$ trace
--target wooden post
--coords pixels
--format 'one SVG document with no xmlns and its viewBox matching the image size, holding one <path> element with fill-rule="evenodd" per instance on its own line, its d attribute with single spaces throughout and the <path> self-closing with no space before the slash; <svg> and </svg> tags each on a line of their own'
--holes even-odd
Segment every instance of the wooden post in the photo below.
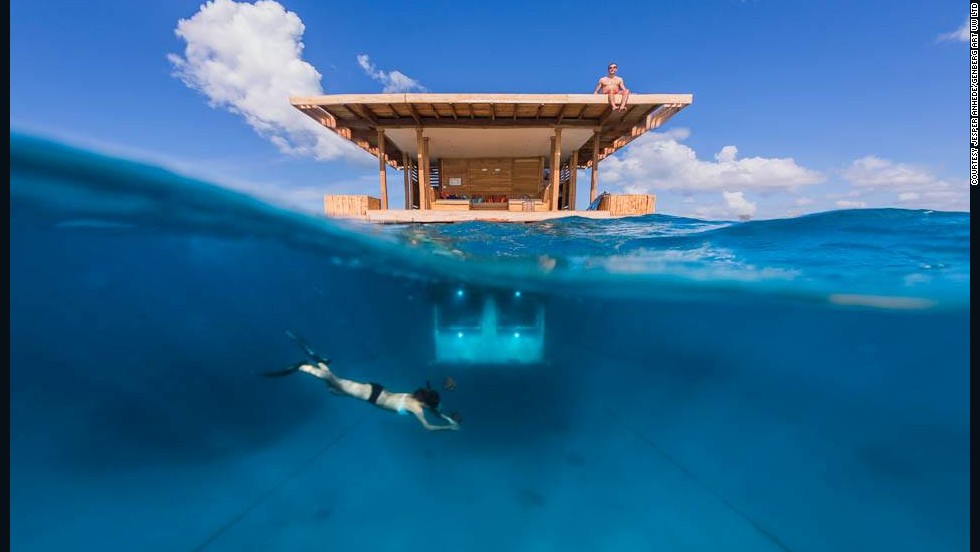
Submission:
<svg viewBox="0 0 980 552">
<path fill-rule="evenodd" d="M 595 201 L 597 194 L 599 151 L 599 131 L 595 130 L 593 133 L 593 150 L 591 172 L 590 204 Z"/>
<path fill-rule="evenodd" d="M 570 168 L 569 191 L 568 195 L 569 201 L 569 210 L 575 211 L 576 207 L 576 194 L 577 176 L 578 154 L 577 148 L 572 154 L 570 162 Z"/>
<path fill-rule="evenodd" d="M 555 134 L 552 140 L 552 152 L 550 180 L 551 180 L 552 194 L 550 210 L 554 211 L 558 209 L 558 201 L 560 181 L 561 136 L 561 127 L 555 128 Z"/>
<path fill-rule="evenodd" d="M 431 163 L 429 147 L 429 137 L 424 137 L 424 148 L 425 154 L 424 158 L 425 166 L 425 182 L 424 195 L 422 199 L 425 203 L 427 209 L 431 209 L 432 206 L 429 200 L 429 196 L 431 189 L 430 175 L 431 173 Z"/>
<path fill-rule="evenodd" d="M 379 171 L 381 190 L 381 196 L 380 201 L 382 210 L 388 210 L 388 195 L 386 175 L 387 175 L 386 166 L 385 143 L 385 132 L 383 128 L 378 128 L 378 147 Z"/>
<path fill-rule="evenodd" d="M 418 188 L 419 210 L 425 210 L 424 196 L 424 188 L 426 184 L 427 178 L 424 172 L 425 146 L 425 142 L 422 128 L 417 128 L 417 148 L 418 152 L 417 157 Z"/>
<path fill-rule="evenodd" d="M 404 174 L 404 206 L 406 210 L 411 209 L 411 191 L 410 187 L 411 177 L 411 167 L 410 169 L 408 154 L 403 151 L 402 160 L 402 166 Z"/>
</svg>

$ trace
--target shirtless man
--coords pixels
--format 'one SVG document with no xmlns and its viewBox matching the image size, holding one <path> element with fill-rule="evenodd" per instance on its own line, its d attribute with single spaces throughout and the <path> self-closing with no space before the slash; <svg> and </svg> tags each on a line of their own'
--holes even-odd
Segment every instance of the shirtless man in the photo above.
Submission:
<svg viewBox="0 0 980 552">
<path fill-rule="evenodd" d="M 613 110 L 625 110 L 630 91 L 625 86 L 624 80 L 616 75 L 618 67 L 614 62 L 608 66 L 608 75 L 600 78 L 593 94 L 599 94 L 600 90 L 608 95 L 609 103 Z M 616 95 L 621 93 L 622 99 L 620 105 L 616 106 Z"/>
<path fill-rule="evenodd" d="M 392 411 L 402 415 L 412 414 L 426 430 L 433 431 L 460 430 L 458 415 L 447 415 L 439 410 L 440 397 L 438 393 L 427 384 L 425 388 L 420 388 L 411 393 L 393 392 L 376 383 L 363 383 L 339 377 L 332 372 L 329 367 L 330 361 L 320 356 L 309 347 L 304 340 L 291 332 L 286 332 L 305 352 L 311 362 L 298 363 L 284 370 L 260 373 L 267 377 L 281 377 L 297 372 L 303 372 L 325 381 L 333 393 L 365 401 L 386 410 Z M 426 410 L 445 421 L 443 425 L 430 424 L 425 415 Z"/>
</svg>

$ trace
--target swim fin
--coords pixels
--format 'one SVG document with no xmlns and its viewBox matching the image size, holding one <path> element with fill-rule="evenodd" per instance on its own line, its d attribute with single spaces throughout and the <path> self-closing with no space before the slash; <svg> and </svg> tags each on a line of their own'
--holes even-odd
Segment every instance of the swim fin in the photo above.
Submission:
<svg viewBox="0 0 980 552">
<path fill-rule="evenodd" d="M 287 329 L 286 333 L 290 338 L 294 340 L 310 359 L 317 363 L 321 363 L 329 365 L 331 361 L 329 359 L 322 357 L 313 350 L 306 342 L 303 338 L 295 334 L 291 331 Z"/>
<path fill-rule="evenodd" d="M 298 363 L 288 368 L 283 370 L 263 372 L 253 372 L 259 375 L 266 377 L 281 377 L 289 375 L 299 370 L 299 369 L 304 363 Z"/>
</svg>

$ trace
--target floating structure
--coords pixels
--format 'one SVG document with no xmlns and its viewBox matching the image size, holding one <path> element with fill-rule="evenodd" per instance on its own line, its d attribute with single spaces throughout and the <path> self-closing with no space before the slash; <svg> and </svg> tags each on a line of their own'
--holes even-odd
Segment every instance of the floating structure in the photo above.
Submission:
<svg viewBox="0 0 980 552">
<path fill-rule="evenodd" d="M 647 131 L 657 128 L 693 101 L 691 94 L 631 94 L 626 110 L 612 110 L 605 95 L 583 94 L 367 94 L 359 95 L 329 95 L 289 98 L 292 105 L 327 128 L 379 159 L 380 195 L 325 195 L 323 208 L 328 216 L 355 218 L 378 222 L 451 222 L 469 220 L 528 222 L 568 216 L 599 218 L 648 214 L 655 210 L 655 196 L 646 194 L 598 194 L 599 163 Z M 387 166 L 402 170 L 405 204 L 401 210 L 389 207 Z M 588 210 L 575 210 L 578 193 L 577 170 L 591 169 Z"/>
</svg>

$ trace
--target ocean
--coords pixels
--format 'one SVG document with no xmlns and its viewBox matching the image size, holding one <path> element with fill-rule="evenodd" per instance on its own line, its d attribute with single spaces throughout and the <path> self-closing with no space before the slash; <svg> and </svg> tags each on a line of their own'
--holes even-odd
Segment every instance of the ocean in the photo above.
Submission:
<svg viewBox="0 0 980 552">
<path fill-rule="evenodd" d="M 12 132 L 10 182 L 10 538 L 11 550 L 457 551 L 685 551 L 968 550 L 970 538 L 969 214 L 899 209 L 845 210 L 777 220 L 707 221 L 657 215 L 614 220 L 565 219 L 533 224 L 361 225 L 300 213 L 159 168 Z M 339 376 L 407 392 L 429 383 L 441 392 L 443 409 L 461 414 L 461 431 L 426 432 L 415 419 L 330 393 L 324 383 L 302 373 L 276 378 L 261 377 L 307 358 L 285 332 L 300 334 Z"/>
</svg>

